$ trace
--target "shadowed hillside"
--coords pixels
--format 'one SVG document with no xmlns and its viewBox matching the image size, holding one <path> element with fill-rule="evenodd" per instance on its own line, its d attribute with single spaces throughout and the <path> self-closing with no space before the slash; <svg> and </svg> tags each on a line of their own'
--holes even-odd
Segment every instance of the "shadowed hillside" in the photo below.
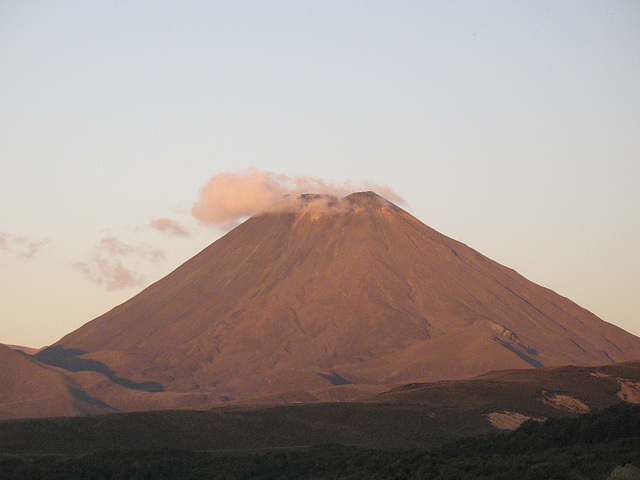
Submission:
<svg viewBox="0 0 640 480">
<path fill-rule="evenodd" d="M 569 419 L 552 419 L 543 424 L 529 422 L 508 435 L 495 434 L 458 440 L 429 450 L 393 449 L 366 449 L 335 444 L 318 445 L 303 449 L 246 453 L 219 453 L 181 449 L 156 448 L 107 450 L 82 456 L 24 456 L 6 455 L 0 458 L 0 479 L 66 478 L 83 479 L 96 478 L 96 472 L 104 479 L 143 478 L 184 480 L 206 478 L 242 480 L 271 478 L 296 480 L 363 479 L 379 480 L 392 479 L 440 480 L 465 479 L 508 480 L 518 478 L 531 480 L 548 479 L 633 480 L 640 474 L 640 407 L 619 404 L 602 411 Z"/>
<path fill-rule="evenodd" d="M 152 448 L 184 448 L 215 451 L 307 447 L 317 444 L 334 443 L 380 448 L 426 448 L 452 438 L 514 429 L 527 420 L 572 417 L 625 401 L 640 403 L 640 361 L 602 367 L 567 367 L 496 372 L 465 381 L 448 381 L 403 386 L 360 402 L 294 403 L 275 405 L 248 405 L 218 406 L 202 411 L 180 410 L 101 415 L 95 417 L 0 421 L 0 453 L 85 453 L 114 447 L 135 449 Z"/>
</svg>

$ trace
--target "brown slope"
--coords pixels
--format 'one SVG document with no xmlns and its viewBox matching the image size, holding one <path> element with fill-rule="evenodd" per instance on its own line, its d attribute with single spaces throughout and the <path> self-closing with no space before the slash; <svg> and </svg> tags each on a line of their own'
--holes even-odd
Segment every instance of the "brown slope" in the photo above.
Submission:
<svg viewBox="0 0 640 480">
<path fill-rule="evenodd" d="M 421 406 L 427 409 L 435 420 L 448 431 L 461 433 L 471 427 L 466 433 L 486 433 L 491 427 L 499 429 L 514 429 L 528 419 L 542 420 L 553 417 L 574 416 L 602 409 L 622 401 L 640 404 L 640 360 L 603 366 L 580 367 L 572 366 L 490 372 L 472 379 L 426 383 L 416 383 L 402 386 L 375 396 L 368 401 L 376 403 Z"/>
<path fill-rule="evenodd" d="M 18 345 L 4 344 L 6 346 L 14 350 L 20 351 L 29 355 L 33 355 L 37 353 L 41 350 L 47 347 L 37 348 L 30 347 Z"/>
<path fill-rule="evenodd" d="M 140 294 L 63 338 L 55 346 L 89 352 L 79 358 L 103 362 L 119 376 L 138 381 L 160 382 L 166 390 L 202 392 L 206 396 L 238 398 L 290 390 L 319 388 L 334 383 L 383 383 L 470 377 L 490 370 L 572 364 L 591 365 L 640 359 L 640 340 L 551 291 L 537 285 L 462 244 L 436 232 L 400 208 L 369 192 L 354 194 L 339 200 L 326 197 L 307 196 L 298 208 L 254 216 Z"/>
<path fill-rule="evenodd" d="M 206 411 L 180 410 L 121 414 L 96 417 L 0 422 L 0 453 L 27 454 L 83 454 L 102 450 L 168 448 L 216 451 L 223 453 L 251 453 L 332 443 L 340 443 L 367 447 L 428 448 L 455 437 L 489 433 L 497 429 L 514 428 L 529 417 L 539 419 L 576 416 L 588 409 L 593 412 L 622 401 L 631 390 L 636 392 L 635 404 L 640 402 L 640 362 L 599 367 L 563 367 L 495 372 L 472 379 L 407 385 L 360 402 L 302 403 L 281 405 L 217 406 Z"/>
<path fill-rule="evenodd" d="M 109 412 L 114 410 L 107 405 L 88 396 L 77 384 L 61 371 L 40 363 L 21 352 L 16 351 L 0 343 L 0 419 L 35 417 L 68 416 Z"/>
</svg>

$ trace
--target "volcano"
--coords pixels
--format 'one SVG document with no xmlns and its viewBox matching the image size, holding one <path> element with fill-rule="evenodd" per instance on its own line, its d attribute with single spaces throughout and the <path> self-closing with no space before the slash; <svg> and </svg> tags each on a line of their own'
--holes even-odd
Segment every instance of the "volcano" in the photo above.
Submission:
<svg viewBox="0 0 640 480">
<path fill-rule="evenodd" d="M 493 370 L 564 365 L 600 365 L 640 358 L 640 339 L 604 321 L 564 297 L 531 282 L 462 243 L 438 233 L 396 205 L 371 192 L 359 192 L 342 198 L 312 194 L 286 200 L 268 211 L 256 214 L 138 295 L 73 332 L 35 356 L 43 362 L 77 372 L 87 370 L 102 373 L 104 380 L 138 391 L 173 398 L 188 393 L 191 402 L 214 402 L 280 395 L 285 398 L 302 400 L 323 389 L 467 378 Z"/>
</svg>

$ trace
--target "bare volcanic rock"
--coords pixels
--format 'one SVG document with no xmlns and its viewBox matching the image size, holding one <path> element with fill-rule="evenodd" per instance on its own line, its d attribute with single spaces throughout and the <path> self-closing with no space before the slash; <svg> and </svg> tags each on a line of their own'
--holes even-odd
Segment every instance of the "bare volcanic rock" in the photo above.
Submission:
<svg viewBox="0 0 640 480">
<path fill-rule="evenodd" d="M 466 378 L 492 370 L 563 365 L 596 365 L 640 359 L 640 339 L 602 320 L 567 299 L 528 280 L 461 243 L 436 232 L 400 208 L 370 191 L 341 198 L 311 195 L 287 201 L 268 212 L 255 215 L 135 297 L 76 330 L 36 356 L 44 361 L 77 371 L 93 370 L 140 391 L 199 394 L 202 403 L 270 395 L 286 391 L 308 392 L 337 385 L 388 384 Z"/>
</svg>

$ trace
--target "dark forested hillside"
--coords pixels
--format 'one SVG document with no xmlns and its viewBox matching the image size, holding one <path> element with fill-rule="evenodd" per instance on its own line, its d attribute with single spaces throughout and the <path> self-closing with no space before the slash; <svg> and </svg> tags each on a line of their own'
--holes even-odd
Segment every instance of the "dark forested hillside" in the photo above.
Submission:
<svg viewBox="0 0 640 480">
<path fill-rule="evenodd" d="M 428 451 L 404 450 L 376 450 L 337 445 L 321 445 L 302 450 L 274 451 L 249 455 L 222 455 L 210 452 L 167 449 L 106 451 L 80 456 L 5 456 L 0 458 L 0 479 L 198 479 L 206 478 L 219 479 L 405 479 L 568 479 L 606 480 L 617 467 L 625 466 L 623 475 L 614 478 L 633 479 L 636 472 L 640 472 L 640 405 L 618 404 L 601 411 L 574 418 L 551 419 L 543 423 L 528 422 L 512 433 L 462 439 Z"/>
</svg>

